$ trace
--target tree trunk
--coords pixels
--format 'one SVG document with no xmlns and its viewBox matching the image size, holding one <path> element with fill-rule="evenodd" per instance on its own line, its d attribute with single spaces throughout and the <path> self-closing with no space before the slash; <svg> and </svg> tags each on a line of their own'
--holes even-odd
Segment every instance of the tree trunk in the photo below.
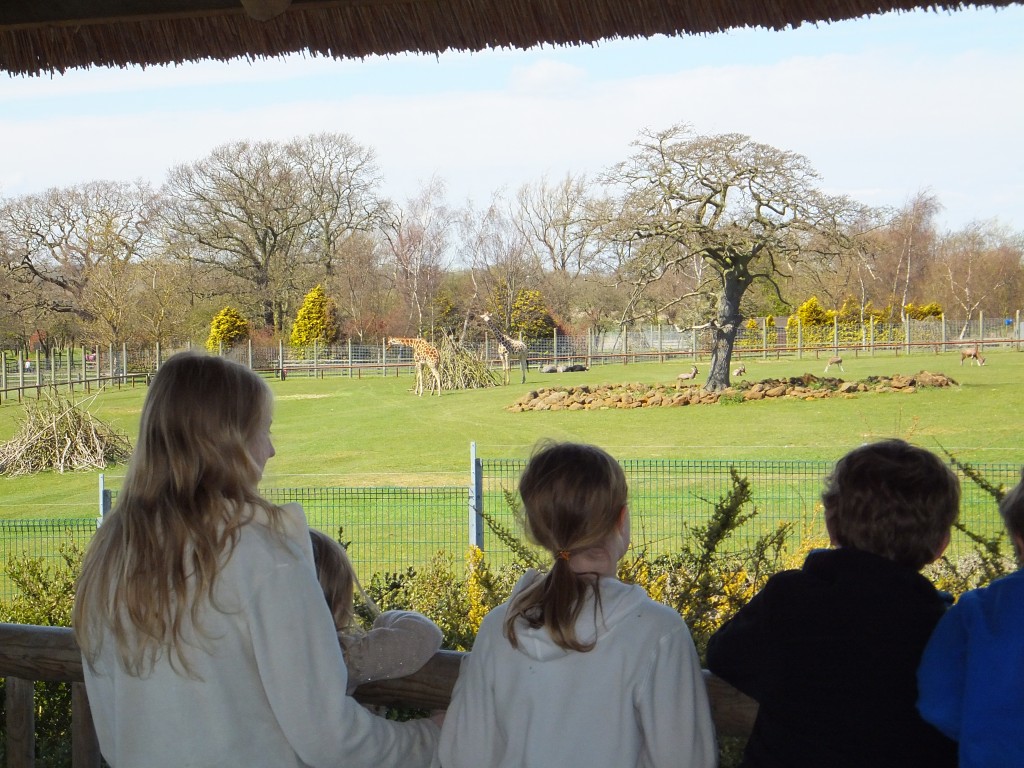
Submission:
<svg viewBox="0 0 1024 768">
<path fill-rule="evenodd" d="M 749 281 L 745 281 L 732 270 L 728 270 L 723 275 L 723 288 L 720 296 L 716 321 L 712 325 L 713 336 L 710 370 L 704 389 L 710 392 L 717 392 L 730 387 L 730 372 L 731 356 L 737 331 L 742 318 L 739 312 L 740 301 Z"/>
</svg>

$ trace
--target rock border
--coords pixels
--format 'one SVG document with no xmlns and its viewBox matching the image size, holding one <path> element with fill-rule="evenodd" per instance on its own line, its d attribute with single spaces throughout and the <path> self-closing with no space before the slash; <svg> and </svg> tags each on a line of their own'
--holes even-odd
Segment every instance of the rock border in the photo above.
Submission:
<svg viewBox="0 0 1024 768">
<path fill-rule="evenodd" d="M 722 401 L 733 403 L 771 399 L 819 400 L 834 397 L 852 398 L 858 394 L 897 392 L 909 394 L 920 388 L 958 386 L 958 382 L 944 374 L 923 371 L 910 375 L 872 376 L 860 381 L 845 381 L 839 378 L 819 377 L 809 373 L 785 379 L 767 379 L 756 382 L 743 381 L 720 392 L 707 392 L 697 385 L 679 388 L 665 384 L 648 385 L 637 383 L 545 387 L 530 391 L 504 409 L 511 412 L 540 411 L 625 409 L 651 407 L 672 407 L 715 404 Z"/>
</svg>

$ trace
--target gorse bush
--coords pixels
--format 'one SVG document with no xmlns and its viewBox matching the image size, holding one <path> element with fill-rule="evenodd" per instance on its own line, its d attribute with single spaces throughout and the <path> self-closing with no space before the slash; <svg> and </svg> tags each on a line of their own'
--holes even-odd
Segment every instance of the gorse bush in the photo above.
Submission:
<svg viewBox="0 0 1024 768">
<path fill-rule="evenodd" d="M 337 309 L 333 300 L 329 298 L 321 285 L 316 285 L 305 297 L 302 305 L 299 309 L 292 329 L 290 338 L 292 345 L 299 347 L 309 347 L 315 343 L 331 344 L 338 338 Z"/>
<path fill-rule="evenodd" d="M 250 327 L 248 322 L 236 308 L 227 306 L 215 315 L 210 324 L 210 332 L 205 346 L 209 352 L 217 352 L 222 345 L 226 350 L 249 336 Z"/>
<path fill-rule="evenodd" d="M 42 558 L 26 556 L 12 559 L 7 563 L 6 574 L 17 590 L 13 600 L 0 602 L 0 621 L 41 626 L 69 626 L 74 597 L 74 583 L 80 569 L 83 552 L 73 541 L 62 545 L 59 550 L 61 563 L 51 569 Z M 62 768 L 71 764 L 71 726 L 72 716 L 70 683 L 60 683 L 38 681 L 34 683 L 36 743 L 36 765 L 42 768 Z M 0 750 L 6 751 L 6 719 L 0 725 Z M 6 705 L 6 680 L 0 681 L 4 705 Z"/>
<path fill-rule="evenodd" d="M 983 535 L 968 529 L 962 522 L 956 522 L 955 528 L 968 537 L 974 545 L 971 551 L 954 559 L 946 554 L 926 569 L 926 573 L 938 588 L 955 595 L 984 586 L 994 580 L 1015 571 L 1018 566 L 1017 559 L 1004 527 L 1000 527 L 995 534 Z M 961 461 L 947 451 L 946 455 L 954 466 L 969 480 L 988 494 L 996 507 L 1006 494 L 1005 487 L 994 485 L 971 465 Z"/>
</svg>

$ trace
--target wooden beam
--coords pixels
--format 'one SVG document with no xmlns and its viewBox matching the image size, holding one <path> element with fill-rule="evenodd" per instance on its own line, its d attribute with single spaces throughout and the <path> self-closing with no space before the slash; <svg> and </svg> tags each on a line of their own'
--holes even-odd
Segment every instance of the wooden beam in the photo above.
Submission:
<svg viewBox="0 0 1024 768">
<path fill-rule="evenodd" d="M 82 661 L 72 630 L 68 628 L 0 623 L 0 677 L 21 679 L 82 682 Z M 354 697 L 362 703 L 438 710 L 447 708 L 465 652 L 441 650 L 420 670 L 407 677 L 365 684 L 356 690 Z M 723 681 L 706 672 L 705 679 L 717 732 L 720 736 L 749 734 L 757 709 L 757 703 L 740 693 Z M 83 739 L 79 747 L 84 755 L 92 755 L 93 746 Z M 88 713 L 86 700 L 80 697 L 76 711 Z"/>
</svg>

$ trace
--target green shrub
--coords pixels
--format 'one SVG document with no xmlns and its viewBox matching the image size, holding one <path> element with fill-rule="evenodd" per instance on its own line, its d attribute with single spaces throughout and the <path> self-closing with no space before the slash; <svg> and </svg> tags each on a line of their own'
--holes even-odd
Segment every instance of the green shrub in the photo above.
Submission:
<svg viewBox="0 0 1024 768">
<path fill-rule="evenodd" d="M 0 601 L 0 621 L 41 626 L 69 626 L 74 597 L 74 582 L 80 569 L 83 551 L 73 542 L 60 545 L 59 552 L 63 563 L 51 569 L 42 558 L 26 556 L 10 559 L 5 572 L 17 591 L 11 601 Z M 71 684 L 37 681 L 35 686 L 36 765 L 42 768 L 65 768 L 71 765 Z M 6 748 L 6 720 L 0 723 L 0 748 Z M 0 686 L 5 704 L 6 694 L 5 681 L 0 681 Z"/>
</svg>

